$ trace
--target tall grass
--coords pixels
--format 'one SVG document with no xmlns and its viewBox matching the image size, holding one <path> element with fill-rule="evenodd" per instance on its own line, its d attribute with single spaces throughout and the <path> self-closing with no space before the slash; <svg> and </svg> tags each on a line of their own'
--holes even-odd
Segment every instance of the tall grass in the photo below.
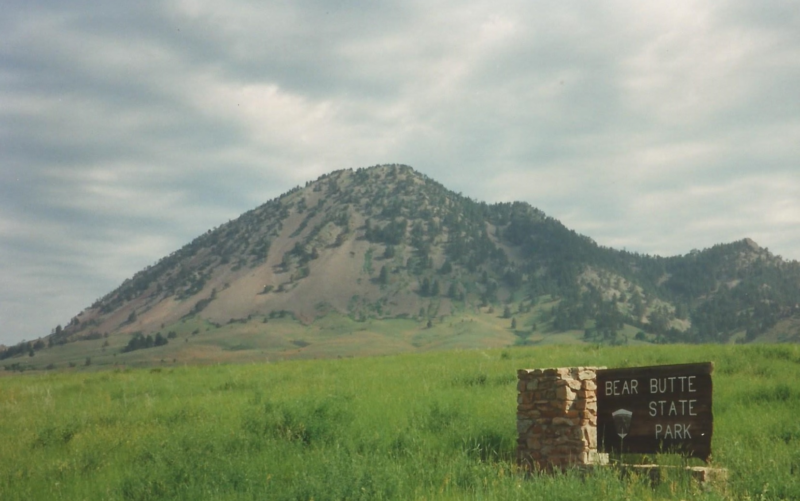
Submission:
<svg viewBox="0 0 800 501">
<path fill-rule="evenodd" d="M 370 499 L 800 499 L 800 391 L 795 384 L 800 374 L 799 346 L 680 346 L 613 348 L 578 346 L 432 353 L 375 358 L 158 369 L 9 376 L 0 379 L 0 500 L 96 499 L 143 500 L 171 499 L 284 499 L 289 500 Z M 715 364 L 713 464 L 729 469 L 728 490 L 702 490 L 678 471 L 654 489 L 645 478 L 622 477 L 612 466 L 587 473 L 573 471 L 553 476 L 524 475 L 514 465 L 517 368 L 586 365 L 616 367 L 714 360 Z"/>
</svg>

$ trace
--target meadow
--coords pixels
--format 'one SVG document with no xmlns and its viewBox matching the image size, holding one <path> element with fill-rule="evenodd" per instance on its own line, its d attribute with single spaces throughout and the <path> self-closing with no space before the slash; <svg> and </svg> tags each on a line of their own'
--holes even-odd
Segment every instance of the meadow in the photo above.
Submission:
<svg viewBox="0 0 800 501">
<path fill-rule="evenodd" d="M 111 500 L 190 500 L 465 499 L 743 499 L 800 499 L 800 365 L 800 345 L 689 345 L 607 347 L 577 344 L 435 352 L 343 359 L 117 369 L 79 366 L 69 370 L 5 375 L 0 380 L 0 500 L 106 499 Z M 614 465 L 584 473 L 574 471 L 553 475 L 526 474 L 515 467 L 516 369 L 590 365 L 619 367 L 714 361 L 714 427 L 712 465 L 729 470 L 725 489 L 703 489 L 677 470 L 654 488 L 647 479 L 621 475 Z M 658 456 L 646 459 L 673 464 L 681 458 Z"/>
</svg>

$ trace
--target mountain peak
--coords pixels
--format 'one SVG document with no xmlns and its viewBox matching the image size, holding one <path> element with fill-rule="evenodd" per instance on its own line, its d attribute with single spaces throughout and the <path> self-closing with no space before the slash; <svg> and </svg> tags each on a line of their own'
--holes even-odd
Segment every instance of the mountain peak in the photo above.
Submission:
<svg viewBox="0 0 800 501">
<path fill-rule="evenodd" d="M 229 222 L 207 232 L 133 276 L 47 338 L 47 345 L 96 340 L 106 346 L 137 350 L 184 335 L 184 350 L 196 353 L 214 346 L 261 346 L 265 352 L 311 354 L 303 339 L 288 340 L 273 330 L 271 318 L 289 318 L 304 328 L 332 315 L 349 320 L 331 329 L 352 334 L 356 325 L 378 321 L 400 320 L 411 324 L 408 335 L 382 340 L 400 351 L 439 346 L 467 346 L 456 335 L 467 331 L 454 325 L 433 337 L 418 333 L 451 319 L 477 314 L 488 332 L 471 334 L 471 346 L 525 344 L 545 335 L 567 332 L 578 341 L 628 342 L 621 330 L 625 323 L 642 333 L 639 340 L 678 341 L 725 341 L 747 329 L 756 336 L 771 328 L 800 301 L 800 278 L 795 268 L 764 258 L 764 251 L 751 238 L 672 258 L 644 256 L 602 247 L 524 202 L 489 204 L 465 198 L 405 164 L 386 164 L 332 172 L 299 186 Z M 715 296 L 727 290 L 725 315 L 717 319 Z M 348 353 L 346 338 L 336 337 L 318 342 L 337 344 L 336 353 Z M 6 348 L 3 357 L 34 352 L 41 343 L 27 349 Z M 760 301 L 768 307 L 756 308 L 752 301 Z M 764 273 L 765 267 L 773 267 L 778 273 Z"/>
<path fill-rule="evenodd" d="M 753 240 L 749 238 L 745 238 L 741 241 L 751 249 L 755 251 L 759 251 L 763 249 Z"/>
</svg>

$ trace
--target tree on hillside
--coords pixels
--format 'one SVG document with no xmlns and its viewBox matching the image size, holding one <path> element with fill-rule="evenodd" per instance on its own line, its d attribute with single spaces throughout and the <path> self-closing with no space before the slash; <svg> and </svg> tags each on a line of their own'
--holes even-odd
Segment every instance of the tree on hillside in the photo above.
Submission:
<svg viewBox="0 0 800 501">
<path fill-rule="evenodd" d="M 647 318 L 653 333 L 662 334 L 666 332 L 669 326 L 669 322 L 668 313 L 665 307 L 663 306 L 655 309 L 648 314 Z"/>
<path fill-rule="evenodd" d="M 374 241 L 374 236 L 372 232 L 372 228 L 371 219 L 367 218 L 364 225 L 365 233 L 364 235 L 366 240 L 370 241 Z"/>
<path fill-rule="evenodd" d="M 631 297 L 631 304 L 633 308 L 633 316 L 637 321 L 641 319 L 645 312 L 646 308 L 642 297 L 638 289 L 635 289 Z"/>
<path fill-rule="evenodd" d="M 421 295 L 425 297 L 430 295 L 430 281 L 427 277 L 422 280 L 422 281 L 420 285 L 420 295 Z"/>
</svg>

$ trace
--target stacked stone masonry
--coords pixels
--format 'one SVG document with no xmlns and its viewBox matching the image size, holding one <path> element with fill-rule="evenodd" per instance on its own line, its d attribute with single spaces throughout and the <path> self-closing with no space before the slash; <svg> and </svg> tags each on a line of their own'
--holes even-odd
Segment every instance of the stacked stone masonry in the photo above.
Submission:
<svg viewBox="0 0 800 501">
<path fill-rule="evenodd" d="M 596 371 L 606 367 L 578 367 L 574 368 L 527 369 L 518 370 L 518 392 L 517 425 L 518 434 L 517 461 L 522 467 L 532 470 L 543 470 L 564 469 L 568 467 L 601 464 L 607 460 L 607 455 L 597 453 L 597 422 Z"/>
</svg>

